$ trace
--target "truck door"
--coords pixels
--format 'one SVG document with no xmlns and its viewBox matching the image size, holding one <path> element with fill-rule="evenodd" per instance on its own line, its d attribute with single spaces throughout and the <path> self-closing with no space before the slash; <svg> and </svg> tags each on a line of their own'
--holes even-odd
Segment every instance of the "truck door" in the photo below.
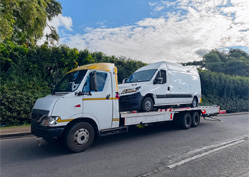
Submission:
<svg viewBox="0 0 249 177">
<path fill-rule="evenodd" d="M 113 96 L 112 93 L 111 76 L 109 72 L 101 71 L 96 71 L 97 89 L 97 91 L 91 91 L 90 95 L 84 95 L 83 98 L 83 116 L 87 117 L 92 116 L 97 120 L 99 124 L 99 128 L 102 129 L 110 128 L 112 123 L 112 100 Z M 84 93 L 89 93 L 90 87 L 90 72 L 89 75 L 88 75 L 82 91 Z"/>
<path fill-rule="evenodd" d="M 167 79 L 167 74 L 166 70 L 159 70 L 155 78 L 153 83 L 157 89 L 156 90 L 155 92 L 156 94 L 155 104 L 157 105 L 161 105 L 170 104 L 171 100 L 170 95 L 170 85 L 168 80 Z"/>
</svg>

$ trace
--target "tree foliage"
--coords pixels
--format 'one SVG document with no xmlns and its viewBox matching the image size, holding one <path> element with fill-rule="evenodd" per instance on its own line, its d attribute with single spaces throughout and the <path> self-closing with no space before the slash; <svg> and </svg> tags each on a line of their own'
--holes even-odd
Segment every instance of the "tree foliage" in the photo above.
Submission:
<svg viewBox="0 0 249 177">
<path fill-rule="evenodd" d="M 228 75 L 237 76 L 244 76 L 249 77 L 249 55 L 245 52 L 239 49 L 230 49 L 228 53 L 226 53 L 223 51 L 213 50 L 204 56 L 202 61 L 197 61 L 185 63 L 184 65 L 192 65 L 197 66 L 202 69 L 203 68 L 205 68 L 210 71 L 215 72 L 223 73 Z"/>
<path fill-rule="evenodd" d="M 232 76 L 226 75 L 222 73 L 218 73 L 209 71 L 200 70 L 199 72 L 201 80 L 202 91 L 202 95 L 204 103 L 208 105 L 218 105 L 222 107 L 220 108 L 227 110 L 227 112 L 241 112 L 245 111 L 248 112 L 249 110 L 249 77 L 236 76 Z"/>
<path fill-rule="evenodd" d="M 34 104 L 36 100 L 40 97 L 42 97 L 48 94 L 50 89 L 45 83 L 29 82 L 23 81 L 18 83 L 12 82 L 6 82 L 0 87 L 1 89 L 0 95 L 1 111 L 0 121 L 1 123 L 0 125 L 10 126 L 15 125 L 30 124 L 31 122 L 31 111 Z"/>
<path fill-rule="evenodd" d="M 56 47 L 50 47 L 46 45 L 31 47 L 31 48 L 24 45 L 18 45 L 11 42 L 7 42 L 3 43 L 0 43 L 0 57 L 2 61 L 1 66 L 1 75 L 0 79 L 2 83 L 0 87 L 1 91 L 0 97 L 1 113 L 1 118 L 0 120 L 2 125 L 17 125 L 25 123 L 30 123 L 30 114 L 35 101 L 39 97 L 44 96 L 50 92 L 49 85 L 57 82 L 70 70 L 80 65 L 85 65 L 85 64 L 102 62 L 115 63 L 118 69 L 118 79 L 120 82 L 126 77 L 127 77 L 137 69 L 145 65 L 144 63 L 122 57 L 108 56 L 100 52 L 94 52 L 92 53 L 87 50 L 79 51 L 76 49 L 71 49 L 65 45 L 63 45 Z"/>
<path fill-rule="evenodd" d="M 199 72 L 201 80 L 202 92 L 202 94 L 206 97 L 228 98 L 235 99 L 245 99 L 249 100 L 249 77 L 235 76 L 231 76 L 220 73 L 211 72 L 211 71 L 200 70 Z"/>
<path fill-rule="evenodd" d="M 46 45 L 38 46 L 31 48 L 29 48 L 24 45 L 17 45 L 11 42 L 0 43 L 0 55 L 2 62 L 1 66 L 2 76 L 3 81 L 13 81 L 18 82 L 24 80 L 33 80 L 42 81 L 48 83 L 55 83 L 67 72 L 72 69 L 78 66 L 87 64 L 92 63 L 96 63 L 103 62 L 114 63 L 118 68 L 119 73 L 118 78 L 119 82 L 126 78 L 137 69 L 145 65 L 145 64 L 139 61 L 128 59 L 124 57 L 107 56 L 101 52 L 95 52 L 91 53 L 87 50 L 79 51 L 76 49 L 71 49 L 65 45 L 62 45 L 58 47 L 50 47 Z"/>
<path fill-rule="evenodd" d="M 38 39 L 40 39 L 43 35 L 43 30 L 47 25 L 47 19 L 50 20 L 55 16 L 61 13 L 62 8 L 59 2 L 55 0 L 1 0 L 0 3 L 0 42 L 6 39 L 10 40 L 18 44 L 35 45 Z M 58 41 L 58 36 L 54 28 L 50 26 L 51 34 L 47 35 L 48 38 L 52 38 Z"/>
<path fill-rule="evenodd" d="M 2 85 L 0 86 L 1 92 L 0 96 L 1 114 L 1 125 L 17 125 L 25 123 L 30 123 L 30 114 L 34 103 L 36 99 L 50 93 L 50 84 L 58 82 L 68 71 L 78 66 L 93 63 L 105 62 L 110 63 L 115 63 L 118 69 L 118 76 L 119 84 L 125 78 L 129 77 L 129 75 L 139 68 L 145 65 L 145 63 L 122 57 L 108 56 L 100 52 L 90 52 L 87 50 L 82 50 L 72 49 L 65 45 L 63 45 L 56 47 L 51 47 L 45 44 L 41 46 L 28 47 L 25 45 L 18 45 L 12 42 L 5 42 L 0 44 L 1 72 L 0 80 Z M 221 109 L 225 109 L 229 112 L 244 111 L 248 111 L 249 107 L 249 95 L 248 91 L 249 83 L 249 78 L 240 76 L 230 76 L 223 73 L 213 72 L 205 70 L 199 70 L 202 84 L 202 91 L 203 99 L 206 104 L 214 104 L 221 105 Z M 222 62 L 226 60 L 217 54 L 212 54 L 210 60 Z M 231 54 L 234 58 L 241 57 L 240 51 L 239 53 L 232 51 Z M 248 55 L 244 55 L 245 59 Z"/>
</svg>

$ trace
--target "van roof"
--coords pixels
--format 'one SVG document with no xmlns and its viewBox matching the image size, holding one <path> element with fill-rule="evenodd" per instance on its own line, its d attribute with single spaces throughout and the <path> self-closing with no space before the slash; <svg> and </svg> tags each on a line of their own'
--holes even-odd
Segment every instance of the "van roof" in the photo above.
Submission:
<svg viewBox="0 0 249 177">
<path fill-rule="evenodd" d="M 138 71 L 146 70 L 151 69 L 157 69 L 162 65 L 164 64 L 168 66 L 182 67 L 182 65 L 177 64 L 169 62 L 163 61 L 159 61 L 161 62 L 156 62 L 145 66 L 137 70 Z"/>
<path fill-rule="evenodd" d="M 188 66 L 183 66 L 180 64 L 173 63 L 164 61 L 159 61 L 161 62 L 156 62 L 145 66 L 135 71 L 135 72 L 151 69 L 158 69 L 161 65 L 165 65 L 165 67 L 166 67 L 170 70 L 180 71 L 185 72 L 197 73 L 199 72 L 195 68 Z"/>
<path fill-rule="evenodd" d="M 74 70 L 69 71 L 69 73 L 75 71 L 89 69 L 93 69 L 105 71 L 110 71 L 114 68 L 114 64 L 112 63 L 95 63 L 93 64 L 83 65 L 73 69 Z"/>
</svg>

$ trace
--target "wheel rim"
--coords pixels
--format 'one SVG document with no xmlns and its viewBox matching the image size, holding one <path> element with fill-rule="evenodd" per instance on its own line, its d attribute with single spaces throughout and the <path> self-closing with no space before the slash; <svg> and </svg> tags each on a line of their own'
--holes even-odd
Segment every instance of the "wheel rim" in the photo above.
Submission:
<svg viewBox="0 0 249 177">
<path fill-rule="evenodd" d="M 187 126 L 190 126 L 191 122 L 191 117 L 190 116 L 186 116 L 185 123 Z"/>
<path fill-rule="evenodd" d="M 195 116 L 194 119 L 194 123 L 196 124 L 198 120 L 197 121 L 197 116 Z"/>
<path fill-rule="evenodd" d="M 74 135 L 74 142 L 78 145 L 82 145 L 86 143 L 87 141 L 88 143 L 89 137 L 89 133 L 87 129 L 82 128 L 82 129 L 77 130 Z"/>
<path fill-rule="evenodd" d="M 150 110 L 152 105 L 150 101 L 148 99 L 145 103 L 145 107 L 146 111 L 149 111 Z"/>
<path fill-rule="evenodd" d="M 194 99 L 192 105 L 194 106 L 192 107 L 197 107 L 197 101 L 198 100 Z"/>
<path fill-rule="evenodd" d="M 199 120 L 199 116 L 197 115 L 195 115 L 193 119 L 194 123 L 197 124 L 198 124 Z"/>
</svg>

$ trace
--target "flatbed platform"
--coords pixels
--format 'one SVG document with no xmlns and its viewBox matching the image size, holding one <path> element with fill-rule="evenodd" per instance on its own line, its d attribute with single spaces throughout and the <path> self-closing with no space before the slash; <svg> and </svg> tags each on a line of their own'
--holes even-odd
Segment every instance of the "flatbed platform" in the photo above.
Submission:
<svg viewBox="0 0 249 177">
<path fill-rule="evenodd" d="M 162 109 L 158 109 L 158 111 L 146 112 L 138 112 L 134 111 L 130 112 L 121 112 L 121 119 L 124 119 L 124 126 L 142 124 L 146 124 L 151 123 L 168 121 L 172 121 L 178 116 L 184 115 L 184 113 L 188 113 L 192 114 L 196 112 L 197 113 L 201 116 L 206 117 L 204 116 L 218 115 L 220 112 L 220 107 L 218 106 L 201 106 L 193 108 L 189 107 L 183 108 L 174 108 Z"/>
</svg>

